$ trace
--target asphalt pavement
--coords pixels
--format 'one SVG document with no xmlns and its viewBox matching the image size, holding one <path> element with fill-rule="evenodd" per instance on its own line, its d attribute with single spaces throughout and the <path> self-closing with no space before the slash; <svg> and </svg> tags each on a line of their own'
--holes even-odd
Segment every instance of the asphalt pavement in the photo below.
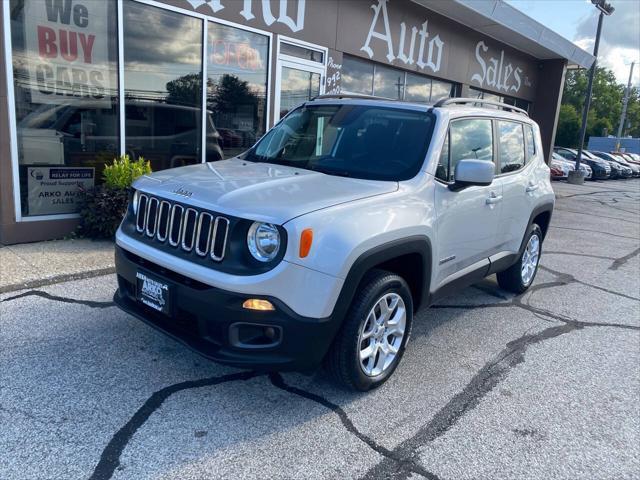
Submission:
<svg viewBox="0 0 640 480">
<path fill-rule="evenodd" d="M 583 186 L 555 184 L 558 200 L 535 285 L 519 298 L 500 290 L 492 277 L 449 298 L 417 316 L 408 348 L 396 373 L 383 387 L 366 394 L 351 393 L 336 386 L 323 373 L 263 375 L 220 366 L 204 359 L 117 309 L 111 301 L 116 284 L 112 274 L 0 294 L 0 479 L 298 479 L 392 478 L 401 479 L 631 479 L 640 477 L 640 180 L 587 183 Z"/>
</svg>

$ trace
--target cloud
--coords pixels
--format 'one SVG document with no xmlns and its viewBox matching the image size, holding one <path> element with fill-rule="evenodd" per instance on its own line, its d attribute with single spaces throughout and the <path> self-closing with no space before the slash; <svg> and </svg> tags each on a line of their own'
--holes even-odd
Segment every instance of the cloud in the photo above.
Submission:
<svg viewBox="0 0 640 480">
<path fill-rule="evenodd" d="M 615 12 L 610 16 L 604 18 L 603 26 L 598 58 L 599 65 L 604 66 L 613 70 L 619 82 L 626 84 L 628 79 L 630 63 L 636 61 L 632 83 L 636 86 L 640 86 L 640 7 L 637 0 L 618 0 L 614 2 Z M 594 7 L 592 12 L 578 23 L 574 39 L 574 43 L 589 52 L 593 51 L 599 11 Z"/>
</svg>

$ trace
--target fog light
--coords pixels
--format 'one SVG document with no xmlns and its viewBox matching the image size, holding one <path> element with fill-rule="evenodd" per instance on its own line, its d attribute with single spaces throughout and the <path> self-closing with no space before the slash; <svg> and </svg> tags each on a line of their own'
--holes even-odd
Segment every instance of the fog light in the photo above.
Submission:
<svg viewBox="0 0 640 480">
<path fill-rule="evenodd" d="M 243 302 L 243 308 L 251 310 L 266 311 L 271 311 L 276 310 L 272 303 L 267 300 L 259 299 L 248 299 Z"/>
<path fill-rule="evenodd" d="M 264 330 L 264 334 L 268 339 L 272 340 L 276 338 L 276 330 L 272 327 L 265 327 Z"/>
</svg>

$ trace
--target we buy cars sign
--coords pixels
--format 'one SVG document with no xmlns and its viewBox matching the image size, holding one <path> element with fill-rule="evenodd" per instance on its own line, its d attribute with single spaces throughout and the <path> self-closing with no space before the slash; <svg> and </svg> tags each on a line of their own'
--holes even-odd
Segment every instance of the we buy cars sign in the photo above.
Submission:
<svg viewBox="0 0 640 480">
<path fill-rule="evenodd" d="M 25 10 L 25 40 L 27 55 L 27 69 L 29 73 L 32 98 L 33 103 L 66 103 L 75 98 L 106 99 L 106 96 L 115 91 L 109 71 L 108 16 L 109 1 L 88 0 L 37 0 L 27 2 Z"/>
</svg>

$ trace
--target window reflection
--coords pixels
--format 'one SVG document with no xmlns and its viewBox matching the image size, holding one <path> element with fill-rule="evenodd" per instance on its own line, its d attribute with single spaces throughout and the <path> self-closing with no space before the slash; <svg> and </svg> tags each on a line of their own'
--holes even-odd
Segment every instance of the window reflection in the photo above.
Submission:
<svg viewBox="0 0 640 480">
<path fill-rule="evenodd" d="M 501 173 L 508 173 L 519 169 L 523 167 L 525 158 L 523 130 L 522 124 L 516 122 L 498 121 L 500 169 Z"/>
<path fill-rule="evenodd" d="M 434 103 L 440 99 L 450 97 L 455 94 L 455 84 L 433 79 L 429 77 L 368 61 L 345 55 L 343 59 L 343 65 L 341 73 L 341 88 L 342 92 L 357 93 L 393 99 L 415 102 Z"/>
<path fill-rule="evenodd" d="M 371 95 L 373 92 L 373 63 L 369 62 L 345 55 L 343 59 L 343 65 L 341 75 L 341 91 Z"/>
<path fill-rule="evenodd" d="M 467 159 L 475 159 L 493 161 L 493 151 L 492 128 L 491 120 L 477 119 L 467 119 L 455 121 L 451 124 L 450 131 L 450 165 L 448 174 L 450 182 L 454 180 L 455 168 L 460 160 Z"/>
<path fill-rule="evenodd" d="M 76 199 L 81 188 L 89 188 L 100 182 L 104 163 L 111 160 L 119 150 L 117 80 L 116 2 L 85 2 L 87 23 L 83 25 L 67 20 L 63 10 L 48 8 L 48 3 L 41 0 L 12 0 L 9 4 L 17 134 L 21 208 L 23 216 L 73 213 L 77 211 Z"/>
<path fill-rule="evenodd" d="M 404 72 L 400 70 L 379 65 L 376 64 L 374 78 L 374 95 L 380 97 L 395 99 L 403 99 L 404 95 Z"/>
<path fill-rule="evenodd" d="M 286 67 L 282 67 L 281 78 L 281 93 L 279 110 L 280 118 L 284 117 L 290 110 L 304 102 L 318 95 L 320 91 L 320 74 Z"/>
<path fill-rule="evenodd" d="M 154 170 L 176 167 L 200 161 L 201 139 L 200 135 L 202 82 L 202 21 L 198 19 L 128 0 L 123 6 L 125 113 L 126 151 L 134 158 L 142 156 L 149 160 Z"/>
<path fill-rule="evenodd" d="M 264 134 L 266 126 L 266 104 L 268 57 L 268 37 L 234 28 L 209 22 L 208 27 L 207 52 L 207 104 L 208 116 L 206 145 L 207 161 L 238 155 L 250 147 Z"/>
<path fill-rule="evenodd" d="M 405 100 L 415 102 L 428 102 L 431 94 L 431 79 L 415 74 L 407 73 L 406 80 Z"/>
</svg>

